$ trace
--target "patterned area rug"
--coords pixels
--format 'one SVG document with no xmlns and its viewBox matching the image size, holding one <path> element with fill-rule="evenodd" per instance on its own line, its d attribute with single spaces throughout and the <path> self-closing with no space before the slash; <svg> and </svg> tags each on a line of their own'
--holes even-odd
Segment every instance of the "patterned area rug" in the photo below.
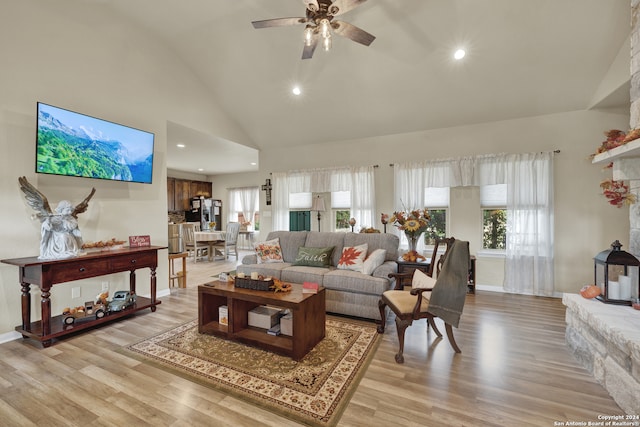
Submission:
<svg viewBox="0 0 640 427">
<path fill-rule="evenodd" d="M 356 322 L 333 317 L 327 319 L 325 338 L 299 362 L 287 357 L 216 337 L 198 333 L 197 319 L 127 347 L 127 355 L 131 352 L 142 360 L 157 363 L 191 380 L 232 394 L 288 418 L 314 426 L 334 426 L 340 417 L 377 347 L 380 340 L 373 323 Z"/>
</svg>

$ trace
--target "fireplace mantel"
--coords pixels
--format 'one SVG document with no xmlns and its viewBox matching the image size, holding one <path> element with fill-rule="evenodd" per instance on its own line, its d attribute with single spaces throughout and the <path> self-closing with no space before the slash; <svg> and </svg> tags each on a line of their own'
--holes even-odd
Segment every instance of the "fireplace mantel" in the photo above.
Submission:
<svg viewBox="0 0 640 427">
<path fill-rule="evenodd" d="M 613 163 L 613 179 L 618 180 L 640 180 L 640 139 L 636 139 L 628 143 L 596 155 L 591 162 L 594 164 L 604 164 Z"/>
<path fill-rule="evenodd" d="M 619 146 L 605 152 L 595 155 L 592 161 L 593 164 L 598 164 L 603 163 L 614 162 L 621 159 L 636 158 L 636 160 L 640 160 L 640 139 L 636 139 L 631 141 L 626 144 Z"/>
</svg>

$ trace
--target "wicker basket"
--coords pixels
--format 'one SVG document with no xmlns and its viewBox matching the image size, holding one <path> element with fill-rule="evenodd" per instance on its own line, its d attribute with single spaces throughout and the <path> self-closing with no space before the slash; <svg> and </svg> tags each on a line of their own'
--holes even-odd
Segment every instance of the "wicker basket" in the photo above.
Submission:
<svg viewBox="0 0 640 427">
<path fill-rule="evenodd" d="M 273 279 L 267 280 L 255 280 L 248 278 L 243 278 L 235 277 L 235 287 L 257 290 L 268 291 L 274 283 Z"/>
</svg>

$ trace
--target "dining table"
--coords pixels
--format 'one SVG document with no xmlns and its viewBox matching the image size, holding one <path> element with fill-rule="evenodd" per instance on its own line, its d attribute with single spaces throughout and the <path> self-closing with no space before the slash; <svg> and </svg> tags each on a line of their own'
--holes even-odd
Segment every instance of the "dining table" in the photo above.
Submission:
<svg viewBox="0 0 640 427">
<path fill-rule="evenodd" d="M 194 232 L 194 238 L 196 242 L 206 243 L 209 247 L 208 252 L 208 257 L 209 261 L 213 261 L 216 257 L 218 252 L 220 252 L 221 257 L 223 254 L 219 251 L 216 251 L 215 245 L 225 241 L 226 235 L 225 231 L 218 231 L 207 230 L 203 231 L 198 231 Z"/>
</svg>

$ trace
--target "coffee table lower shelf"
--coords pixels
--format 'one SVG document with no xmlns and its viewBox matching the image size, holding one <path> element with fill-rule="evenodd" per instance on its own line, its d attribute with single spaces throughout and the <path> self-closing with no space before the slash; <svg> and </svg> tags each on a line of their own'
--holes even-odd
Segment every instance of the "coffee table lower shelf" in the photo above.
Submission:
<svg viewBox="0 0 640 427">
<path fill-rule="evenodd" d="M 290 356 L 293 352 L 293 339 L 291 336 L 281 335 L 276 336 L 267 334 L 265 329 L 250 327 L 243 329 L 232 335 L 228 331 L 227 325 L 221 325 L 217 322 L 212 322 L 200 328 L 199 332 L 219 336 L 227 339 L 244 343 L 277 353 Z"/>
<path fill-rule="evenodd" d="M 302 294 L 302 285 L 293 284 L 292 292 L 278 293 L 238 288 L 227 282 L 212 282 L 198 287 L 199 332 L 219 336 L 226 339 L 240 342 L 300 360 L 325 336 L 325 295 L 323 287 L 317 294 Z M 267 305 L 289 309 L 293 314 L 292 336 L 267 334 L 266 330 L 248 325 L 248 312 L 259 305 Z M 228 325 L 220 324 L 218 320 L 218 310 L 220 306 L 227 306 L 228 314 Z"/>
</svg>

